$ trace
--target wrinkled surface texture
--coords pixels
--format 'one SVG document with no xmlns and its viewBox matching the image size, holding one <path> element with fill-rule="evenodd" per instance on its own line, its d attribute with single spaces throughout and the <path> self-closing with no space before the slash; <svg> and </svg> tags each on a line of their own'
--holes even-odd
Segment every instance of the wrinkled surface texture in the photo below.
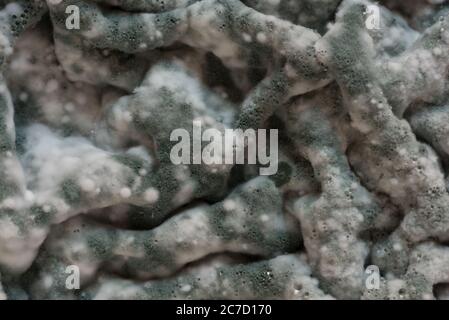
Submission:
<svg viewBox="0 0 449 320">
<path fill-rule="evenodd" d="M 4 0 L 0 2 L 0 299 L 449 299 L 449 179 L 449 5 L 443 0 L 385 0 L 375 4 L 365 0 Z M 176 165 L 170 160 L 171 134 L 176 128 L 191 131 L 194 120 L 211 129 L 279 129 L 279 157 L 277 174 L 266 176 L 259 175 L 259 164 L 208 164 Z M 80 288 L 68 287 L 71 266 L 79 269 Z M 79 10 L 79 28 L 67 28 L 67 18 L 74 12 L 66 8 Z M 379 269 L 379 286 L 372 286 L 368 265 Z"/>
</svg>

